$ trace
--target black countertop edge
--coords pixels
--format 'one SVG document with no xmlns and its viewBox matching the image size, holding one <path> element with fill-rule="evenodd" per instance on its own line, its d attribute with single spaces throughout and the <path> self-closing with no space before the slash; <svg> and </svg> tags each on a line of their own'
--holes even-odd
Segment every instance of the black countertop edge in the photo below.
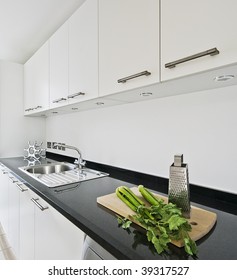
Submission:
<svg viewBox="0 0 237 280">
<path fill-rule="evenodd" d="M 86 167 L 99 170 L 103 172 L 109 173 L 111 177 L 133 184 L 137 185 L 142 184 L 149 188 L 168 195 L 168 187 L 169 179 L 157 176 L 146 174 L 139 172 L 125 169 L 100 163 L 89 161 L 86 160 Z M 200 203 L 200 200 L 203 205 L 237 215 L 237 195 L 230 193 L 213 189 L 206 187 L 193 184 L 190 184 L 190 196 L 192 202 Z M 74 163 L 75 158 L 49 152 L 45 153 L 48 158 L 59 161 L 64 161 Z"/>
</svg>

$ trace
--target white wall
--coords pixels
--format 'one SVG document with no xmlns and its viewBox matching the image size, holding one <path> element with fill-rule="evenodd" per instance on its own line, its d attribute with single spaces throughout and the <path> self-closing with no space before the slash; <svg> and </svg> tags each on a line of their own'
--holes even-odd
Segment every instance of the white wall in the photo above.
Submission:
<svg viewBox="0 0 237 280">
<path fill-rule="evenodd" d="M 224 88 L 164 98 L 88 111 L 50 117 L 46 122 L 46 140 L 51 141 L 62 142 L 77 146 L 82 152 L 83 157 L 89 160 L 169 178 L 169 167 L 172 162 L 174 153 L 183 153 L 185 162 L 189 165 L 190 182 L 196 184 L 237 194 L 237 151 L 236 147 L 237 139 L 237 85 Z M 67 155 L 76 155 L 72 152 L 67 151 Z"/>
<path fill-rule="evenodd" d="M 34 141 L 45 141 L 45 119 L 27 118 L 23 116 L 24 111 L 23 106 L 23 65 L 4 61 L 0 61 L 0 157 L 22 156 L 24 153 L 24 148 L 27 148 L 29 140 Z"/>
</svg>

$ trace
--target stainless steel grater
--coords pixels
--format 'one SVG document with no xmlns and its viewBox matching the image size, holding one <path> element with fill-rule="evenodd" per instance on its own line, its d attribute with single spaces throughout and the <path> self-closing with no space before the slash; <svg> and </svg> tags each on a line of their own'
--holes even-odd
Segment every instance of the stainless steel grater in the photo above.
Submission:
<svg viewBox="0 0 237 280">
<path fill-rule="evenodd" d="M 174 158 L 174 162 L 170 167 L 169 187 L 168 196 L 168 201 L 173 203 L 177 205 L 178 207 L 182 209 L 182 213 L 185 218 L 190 218 L 190 194 L 189 185 L 188 168 L 187 164 L 183 163 L 183 155 L 181 154 L 179 155 L 175 155 Z"/>
</svg>

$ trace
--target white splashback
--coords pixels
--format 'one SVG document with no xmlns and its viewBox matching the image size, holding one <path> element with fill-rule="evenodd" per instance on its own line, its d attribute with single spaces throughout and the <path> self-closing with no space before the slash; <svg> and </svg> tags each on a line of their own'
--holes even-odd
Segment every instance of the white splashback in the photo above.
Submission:
<svg viewBox="0 0 237 280">
<path fill-rule="evenodd" d="M 237 193 L 237 151 L 236 147 L 237 139 L 237 86 L 229 86 L 229 87 L 158 99 L 151 100 L 81 112 L 50 117 L 46 121 L 46 137 L 47 141 L 63 142 L 70 145 L 74 145 L 82 151 L 83 158 L 93 161 L 169 178 L 169 167 L 173 160 L 174 153 L 184 153 L 184 162 L 188 162 L 190 178 L 190 182 L 199 185 L 229 192 Z M 76 156 L 74 152 L 68 150 L 64 154 Z"/>
</svg>

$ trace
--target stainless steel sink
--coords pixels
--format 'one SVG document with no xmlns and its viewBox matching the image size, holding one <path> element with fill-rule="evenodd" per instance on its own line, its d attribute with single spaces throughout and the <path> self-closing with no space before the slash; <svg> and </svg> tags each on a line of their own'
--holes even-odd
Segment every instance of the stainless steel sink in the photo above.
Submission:
<svg viewBox="0 0 237 280">
<path fill-rule="evenodd" d="M 70 170 L 72 170 L 76 168 L 76 166 L 72 164 L 61 162 L 63 163 L 57 163 L 45 164 L 33 166 L 23 167 L 25 171 L 26 171 L 33 174 L 44 174 L 59 173 L 64 172 Z"/>
<path fill-rule="evenodd" d="M 27 166 L 19 167 L 19 169 L 31 177 L 43 184 L 49 187 L 56 187 L 69 184 L 83 181 L 90 180 L 106 176 L 110 175 L 109 174 L 92 169 L 84 168 L 79 169 L 76 165 L 65 162 L 55 162 L 51 163 L 45 164 L 40 164 L 32 166 Z"/>
</svg>

